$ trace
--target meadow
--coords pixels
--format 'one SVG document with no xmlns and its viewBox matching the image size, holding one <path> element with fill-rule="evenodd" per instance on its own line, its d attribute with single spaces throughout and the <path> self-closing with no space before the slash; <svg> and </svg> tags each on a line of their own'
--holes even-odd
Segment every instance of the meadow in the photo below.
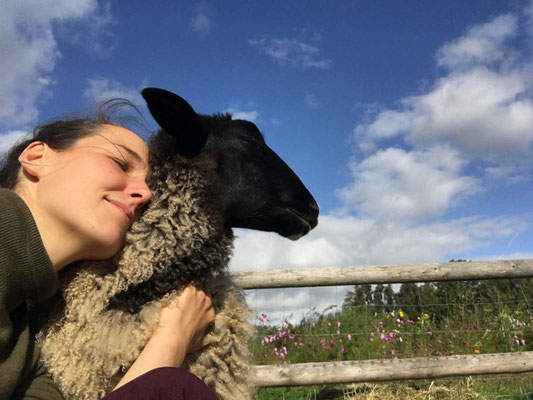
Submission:
<svg viewBox="0 0 533 400">
<path fill-rule="evenodd" d="M 256 365 L 331 361 L 403 358 L 527 351 L 533 350 L 533 319 L 530 294 L 532 280 L 510 281 L 504 283 L 496 281 L 488 284 L 479 282 L 449 282 L 441 284 L 403 285 L 399 292 L 386 295 L 387 287 L 359 286 L 346 296 L 342 311 L 318 313 L 311 311 L 297 324 L 291 324 L 287 318 L 281 326 L 273 326 L 268 315 L 263 313 L 258 314 L 253 337 L 249 343 Z M 426 398 L 533 399 L 533 374 L 521 374 L 513 376 L 469 377 L 428 381 L 409 381 L 381 384 L 362 384 L 331 387 L 325 386 L 306 388 L 267 388 L 259 390 L 256 399 L 293 399 L 320 398 L 329 399 Z M 414 293 L 419 301 L 409 303 L 405 301 Z"/>
</svg>

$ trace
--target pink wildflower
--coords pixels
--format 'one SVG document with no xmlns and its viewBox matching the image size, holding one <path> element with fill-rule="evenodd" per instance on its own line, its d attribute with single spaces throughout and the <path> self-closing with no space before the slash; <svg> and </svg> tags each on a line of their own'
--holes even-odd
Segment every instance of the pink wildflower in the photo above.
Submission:
<svg viewBox="0 0 533 400">
<path fill-rule="evenodd" d="M 351 340 L 352 339 L 352 335 L 350 334 L 348 334 L 347 337 L 348 340 Z"/>
</svg>

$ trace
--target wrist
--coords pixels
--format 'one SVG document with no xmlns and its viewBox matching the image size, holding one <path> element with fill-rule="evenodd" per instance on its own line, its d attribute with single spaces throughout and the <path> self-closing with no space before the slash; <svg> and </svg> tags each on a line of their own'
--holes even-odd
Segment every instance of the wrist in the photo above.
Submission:
<svg viewBox="0 0 533 400">
<path fill-rule="evenodd" d="M 190 341 L 186 334 L 173 330 L 161 328 L 157 328 L 154 332 L 149 342 L 152 348 L 158 348 L 160 352 L 167 354 L 172 361 L 173 366 L 180 366 L 187 352 Z"/>
</svg>

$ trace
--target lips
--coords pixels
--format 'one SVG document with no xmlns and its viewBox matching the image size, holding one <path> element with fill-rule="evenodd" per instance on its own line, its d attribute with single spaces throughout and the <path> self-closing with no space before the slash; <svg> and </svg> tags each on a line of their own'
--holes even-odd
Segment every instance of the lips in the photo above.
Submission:
<svg viewBox="0 0 533 400">
<path fill-rule="evenodd" d="M 133 214 L 130 208 L 126 205 L 120 202 L 113 200 L 109 199 L 105 199 L 109 202 L 118 208 L 124 213 L 128 220 L 131 225 L 133 222 Z"/>
</svg>

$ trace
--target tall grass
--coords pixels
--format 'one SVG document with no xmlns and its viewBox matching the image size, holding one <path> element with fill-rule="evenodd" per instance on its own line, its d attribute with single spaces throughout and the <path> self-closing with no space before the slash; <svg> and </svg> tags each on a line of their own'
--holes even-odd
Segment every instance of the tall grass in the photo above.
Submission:
<svg viewBox="0 0 533 400">
<path fill-rule="evenodd" d="M 373 314 L 366 305 L 346 307 L 340 312 L 309 315 L 298 324 L 292 324 L 286 319 L 281 326 L 272 326 L 266 314 L 258 315 L 255 334 L 248 344 L 257 365 L 351 360 L 381 359 L 524 351 L 533 350 L 533 312 L 526 301 L 497 306 L 490 304 L 434 305 L 429 313 L 410 308 L 408 313 L 400 308 L 389 311 L 374 309 Z M 305 389 L 286 389 L 282 398 L 308 398 L 300 393 L 290 397 L 290 393 Z M 265 389 L 260 392 L 260 399 L 276 398 L 267 396 L 284 389 Z"/>
<path fill-rule="evenodd" d="M 365 312 L 363 307 L 350 307 L 340 312 L 327 315 L 314 315 L 296 325 L 290 324 L 288 320 L 280 327 L 268 325 L 267 314 L 259 315 L 254 337 L 249 343 L 256 365 L 269 364 L 292 363 L 344 360 L 355 360 L 438 356 L 505 352 L 533 350 L 533 317 L 531 309 L 525 305 L 520 309 L 511 310 L 505 306 L 496 313 L 492 307 L 480 306 L 473 309 L 458 306 L 452 315 L 439 317 L 425 313 L 411 318 L 401 310 L 371 314 Z"/>
</svg>

